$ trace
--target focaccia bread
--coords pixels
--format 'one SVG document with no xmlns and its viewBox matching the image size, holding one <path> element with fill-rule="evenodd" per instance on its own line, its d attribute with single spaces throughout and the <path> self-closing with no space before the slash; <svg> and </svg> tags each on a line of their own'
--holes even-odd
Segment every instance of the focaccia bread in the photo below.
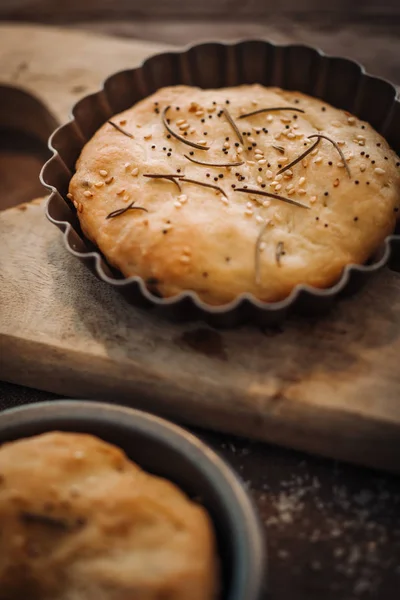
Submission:
<svg viewBox="0 0 400 600">
<path fill-rule="evenodd" d="M 144 472 L 115 447 L 89 435 L 54 432 L 4 445 L 0 449 L 0 600 L 162 600 L 217 600 L 217 561 L 214 536 L 211 522 L 205 510 L 190 500 L 172 483 Z"/>
<path fill-rule="evenodd" d="M 164 88 L 117 116 L 100 128 L 83 149 L 70 185 L 69 196 L 76 206 L 83 232 L 98 246 L 109 262 L 127 276 L 141 276 L 154 293 L 167 298 L 192 289 L 207 303 L 217 305 L 228 303 L 243 293 L 250 293 L 262 301 L 277 301 L 287 297 L 296 285 L 303 283 L 323 289 L 335 283 L 347 264 L 366 262 L 395 226 L 400 200 L 400 161 L 386 142 L 369 124 L 320 100 L 300 93 L 254 85 L 244 85 L 227 89 L 205 90 L 184 86 Z"/>
</svg>

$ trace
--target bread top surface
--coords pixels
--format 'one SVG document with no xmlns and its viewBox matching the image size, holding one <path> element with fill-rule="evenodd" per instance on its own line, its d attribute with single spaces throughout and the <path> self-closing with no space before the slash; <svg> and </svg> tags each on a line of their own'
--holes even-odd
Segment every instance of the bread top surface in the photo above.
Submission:
<svg viewBox="0 0 400 600">
<path fill-rule="evenodd" d="M 166 298 L 193 289 L 205 303 L 219 305 L 227 303 L 246 291 L 262 301 L 276 301 L 287 297 L 296 285 L 303 283 L 322 288 L 334 284 L 347 264 L 365 262 L 394 228 L 400 199 L 399 159 L 386 142 L 369 124 L 320 100 L 300 93 L 254 85 L 215 90 L 205 90 L 184 86 L 164 88 L 112 119 L 113 123 L 134 137 L 129 137 L 108 122 L 102 126 L 83 149 L 70 185 L 69 194 L 75 205 L 84 232 L 125 276 L 137 275 L 143 278 L 152 290 Z M 221 188 L 223 192 L 180 180 L 146 178 L 145 174 L 173 174 Z M 208 150 L 190 147 L 169 133 L 162 121 L 163 111 L 169 106 L 166 116 L 171 128 L 186 140 L 205 146 Z M 308 156 L 283 173 L 277 173 L 315 144 L 319 138 L 307 138 L 316 134 L 326 135 Z M 234 191 L 245 186 L 249 189 L 276 194 L 306 207 L 249 192 Z M 244 114 L 264 108 L 285 108 L 290 110 L 269 111 L 239 119 Z M 215 164 L 244 163 L 233 167 L 218 167 L 195 164 L 188 159 Z M 238 128 L 244 143 L 240 141 L 223 109 L 227 109 Z M 128 207 L 133 202 L 134 208 L 112 218 L 106 217 L 114 211 Z M 337 147 L 343 152 L 344 162 Z"/>
<path fill-rule="evenodd" d="M 133 463 L 117 448 L 89 435 L 54 432 L 4 445 L 0 449 L 0 596 L 1 600 L 92 600 L 186 600 L 190 597 L 196 600 L 214 600 L 217 596 L 217 562 L 213 529 L 206 511 L 190 500 L 174 485 L 166 480 L 146 473 Z"/>
</svg>

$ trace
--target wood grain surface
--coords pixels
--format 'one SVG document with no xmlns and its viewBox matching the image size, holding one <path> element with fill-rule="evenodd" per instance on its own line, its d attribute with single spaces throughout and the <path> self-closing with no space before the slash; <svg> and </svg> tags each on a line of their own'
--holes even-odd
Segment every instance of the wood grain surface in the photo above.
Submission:
<svg viewBox="0 0 400 600">
<path fill-rule="evenodd" d="M 128 305 L 118 293 L 96 279 L 64 249 L 60 232 L 45 220 L 42 205 L 34 203 L 0 213 L 0 255 L 9 257 L 0 263 L 0 379 L 39 388 L 66 395 L 119 400 L 124 403 L 154 411 L 181 421 L 395 471 L 400 469 L 400 418 L 398 357 L 400 352 L 400 276 L 388 270 L 382 272 L 364 291 L 341 303 L 325 320 L 291 320 L 281 330 L 265 331 L 244 327 L 230 331 L 217 331 L 200 324 L 174 324 Z"/>
</svg>

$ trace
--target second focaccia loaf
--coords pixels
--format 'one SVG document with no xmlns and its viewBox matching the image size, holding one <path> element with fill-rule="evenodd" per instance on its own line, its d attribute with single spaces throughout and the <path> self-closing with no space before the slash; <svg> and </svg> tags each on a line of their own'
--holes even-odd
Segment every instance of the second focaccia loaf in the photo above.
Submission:
<svg viewBox="0 0 400 600">
<path fill-rule="evenodd" d="M 217 592 L 217 564 L 214 539 L 211 523 L 204 509 L 192 502 L 174 485 L 163 479 L 147 474 L 129 460 L 119 449 L 89 435 L 60 433 L 51 433 L 5 445 L 0 450 L 0 600 L 162 600 L 215 600 Z"/>
</svg>

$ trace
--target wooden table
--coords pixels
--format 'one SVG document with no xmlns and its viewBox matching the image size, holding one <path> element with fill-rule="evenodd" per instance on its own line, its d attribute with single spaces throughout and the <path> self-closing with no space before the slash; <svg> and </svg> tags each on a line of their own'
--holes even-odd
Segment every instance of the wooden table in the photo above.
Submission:
<svg viewBox="0 0 400 600">
<path fill-rule="evenodd" d="M 270 600 L 355 600 L 359 598 L 378 600 L 394 600 L 399 597 L 400 571 L 400 479 L 393 477 L 308 456 L 259 443 L 198 431 L 200 435 L 238 470 L 254 496 L 265 524 L 269 540 Z M 244 2 L 245 11 L 242 23 L 219 18 L 224 14 L 215 9 L 212 24 L 205 8 L 202 13 L 189 10 L 187 15 L 175 13 L 174 20 L 160 20 L 165 16 L 158 11 L 158 20 L 132 21 L 134 3 L 119 1 L 120 11 L 114 13 L 112 22 L 108 2 L 87 2 L 88 10 L 83 10 L 84 2 L 72 2 L 57 7 L 54 14 L 48 1 L 4 2 L 0 8 L 0 16 L 12 18 L 33 18 L 51 21 L 70 20 L 81 27 L 179 44 L 206 38 L 234 38 L 250 36 L 269 36 L 275 41 L 295 40 L 319 45 L 329 52 L 345 54 L 364 62 L 371 71 L 390 78 L 399 84 L 398 42 L 400 30 L 398 2 L 365 2 L 363 10 L 344 17 L 344 13 L 335 12 L 310 18 L 305 11 L 313 7 L 313 0 L 303 3 L 303 9 L 293 13 L 294 2 L 282 2 L 284 9 L 272 24 L 265 10 L 259 7 L 268 3 Z M 6 407 L 53 398 L 51 394 L 0 382 L 0 410 Z M 146 3 L 150 8 L 168 6 L 172 9 L 177 5 L 172 1 L 164 3 L 156 2 Z M 206 7 L 219 4 L 205 2 L 196 4 Z M 238 3 L 223 2 L 225 9 Z M 184 21 L 191 14 L 196 20 Z M 376 18 L 368 20 L 371 11 Z"/>
</svg>

